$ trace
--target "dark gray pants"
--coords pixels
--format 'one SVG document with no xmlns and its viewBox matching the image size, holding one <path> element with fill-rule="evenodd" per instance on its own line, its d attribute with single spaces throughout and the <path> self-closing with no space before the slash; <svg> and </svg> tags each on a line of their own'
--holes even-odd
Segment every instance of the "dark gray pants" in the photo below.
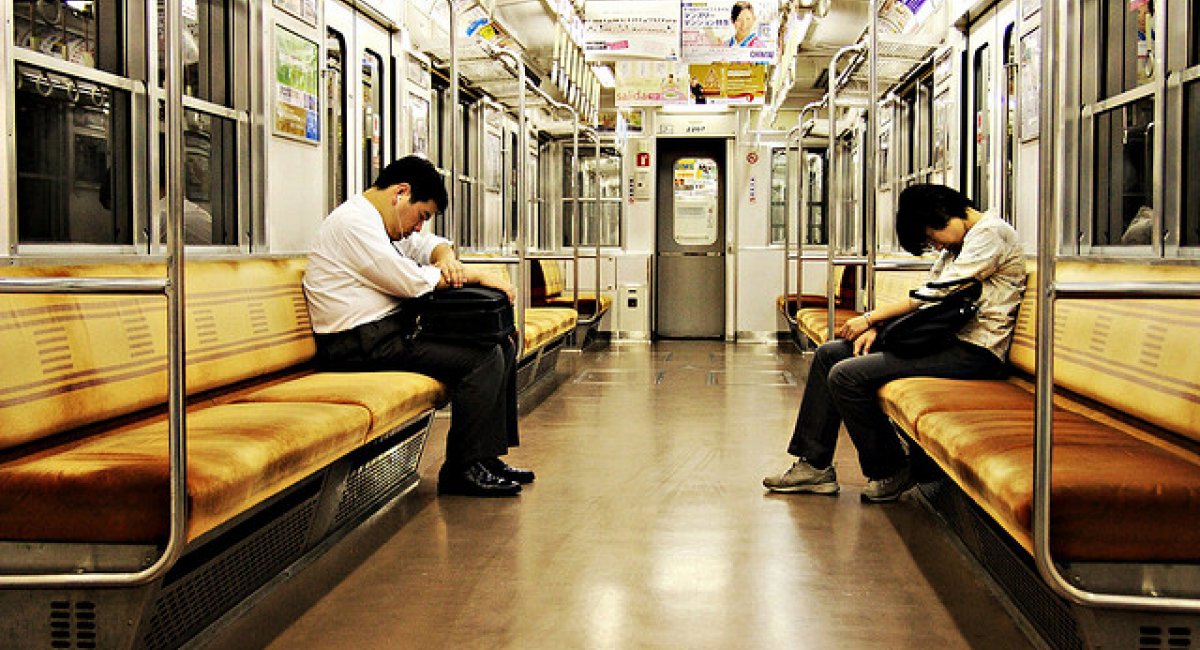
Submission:
<svg viewBox="0 0 1200 650">
<path fill-rule="evenodd" d="M 924 376 L 958 379 L 994 379 L 1004 376 L 1004 366 L 993 354 L 981 347 L 961 342 L 927 356 L 918 358 L 902 358 L 888 352 L 876 352 L 854 357 L 852 343 L 840 338 L 819 346 L 812 361 L 798 417 L 788 452 L 819 468 L 829 467 L 833 459 L 840 424 L 844 423 L 857 451 L 863 473 L 870 479 L 880 479 L 894 475 L 907 461 L 900 439 L 880 406 L 877 391 L 886 382 L 903 377 Z"/>
<path fill-rule="evenodd" d="M 453 468 L 464 467 L 476 461 L 504 455 L 510 447 L 519 445 L 516 385 L 516 358 L 515 343 L 507 339 L 498 344 L 451 344 L 419 339 L 413 340 L 406 336 L 408 328 L 400 317 L 386 317 L 343 332 L 317 336 L 317 362 L 322 368 L 337 371 L 407 371 L 427 375 L 447 385 L 452 405 L 452 421 L 447 435 L 446 466 Z"/>
</svg>

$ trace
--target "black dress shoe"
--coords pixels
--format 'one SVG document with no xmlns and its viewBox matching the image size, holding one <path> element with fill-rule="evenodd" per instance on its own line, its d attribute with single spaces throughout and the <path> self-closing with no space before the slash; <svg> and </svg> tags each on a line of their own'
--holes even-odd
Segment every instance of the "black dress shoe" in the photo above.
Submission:
<svg viewBox="0 0 1200 650">
<path fill-rule="evenodd" d="M 497 457 L 482 461 L 483 465 L 492 473 L 500 477 L 522 484 L 532 483 L 535 479 L 535 475 L 533 471 L 526 469 L 513 467 L 509 465 L 501 459 Z"/>
<path fill-rule="evenodd" d="M 521 487 L 518 483 L 496 475 L 489 471 L 482 462 L 475 462 L 464 469 L 456 471 L 448 471 L 445 467 L 439 472 L 438 489 L 438 494 L 484 497 L 498 497 L 515 496 L 520 493 Z"/>
</svg>

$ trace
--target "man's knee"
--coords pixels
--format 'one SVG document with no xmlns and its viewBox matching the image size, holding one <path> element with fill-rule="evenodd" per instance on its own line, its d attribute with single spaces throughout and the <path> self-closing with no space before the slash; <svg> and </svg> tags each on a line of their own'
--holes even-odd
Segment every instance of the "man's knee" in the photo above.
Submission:
<svg viewBox="0 0 1200 650">
<path fill-rule="evenodd" d="M 856 367 L 861 357 L 843 358 L 835 363 L 829 372 L 827 381 L 831 391 L 835 394 L 846 394 L 861 391 L 866 383 L 866 378 Z"/>
<path fill-rule="evenodd" d="M 815 360 L 823 364 L 827 367 L 831 367 L 842 360 L 852 356 L 852 350 L 848 345 L 846 341 L 839 339 L 835 339 L 819 346 L 815 353 Z"/>
</svg>

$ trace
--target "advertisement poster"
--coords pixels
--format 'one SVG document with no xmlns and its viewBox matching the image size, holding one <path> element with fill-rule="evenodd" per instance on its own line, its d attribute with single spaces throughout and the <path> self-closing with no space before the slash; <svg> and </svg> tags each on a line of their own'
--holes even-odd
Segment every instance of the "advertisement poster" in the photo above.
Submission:
<svg viewBox="0 0 1200 650">
<path fill-rule="evenodd" d="M 616 63 L 615 79 L 616 83 L 615 98 L 617 107 L 680 105 L 689 104 L 687 69 L 684 65 L 672 62 L 652 61 L 623 61 Z"/>
<path fill-rule="evenodd" d="M 319 66 L 319 49 L 317 44 L 276 24 L 274 70 L 275 82 L 275 97 L 272 124 L 274 133 L 312 143 L 320 143 L 320 128 L 318 94 Z"/>
<path fill-rule="evenodd" d="M 716 2 L 685 2 L 681 3 L 682 39 L 681 51 L 683 61 L 690 63 L 732 62 L 751 63 L 773 63 L 777 53 L 776 45 L 779 19 L 778 3 L 762 0 L 733 2 L 727 0 Z"/>
<path fill-rule="evenodd" d="M 428 100 L 421 96 L 414 94 L 409 94 L 409 101 L 411 140 L 411 149 L 413 154 L 428 157 L 430 140 L 430 104 Z"/>
<path fill-rule="evenodd" d="M 618 134 L 632 133 L 640 133 L 643 127 L 644 111 L 640 109 L 614 110 L 599 110 L 597 116 L 596 129 L 602 132 L 614 132 Z"/>
<path fill-rule="evenodd" d="M 926 17 L 932 11 L 934 3 L 930 0 L 885 0 L 879 9 L 880 32 L 901 34 L 913 31 Z"/>
<path fill-rule="evenodd" d="M 1039 137 L 1040 121 L 1039 117 L 1040 107 L 1040 88 L 1039 81 L 1041 76 L 1040 29 L 1034 29 L 1023 36 L 1020 41 L 1021 46 L 1019 74 L 1019 94 L 1017 99 L 1019 116 L 1019 132 L 1021 141 L 1028 141 Z"/>
<path fill-rule="evenodd" d="M 747 63 L 713 63 L 689 65 L 689 83 L 692 102 L 698 104 L 719 104 L 760 105 L 764 104 L 767 78 L 767 65 Z"/>
<path fill-rule="evenodd" d="M 673 60 L 679 60 L 680 24 L 679 4 L 673 0 L 590 0 L 586 5 L 585 34 L 585 56 L 588 61 L 612 61 L 634 58 L 647 58 Z"/>
<path fill-rule="evenodd" d="M 299 19 L 310 26 L 316 26 L 317 22 L 317 5 L 316 0 L 273 0 L 273 6 Z"/>
</svg>

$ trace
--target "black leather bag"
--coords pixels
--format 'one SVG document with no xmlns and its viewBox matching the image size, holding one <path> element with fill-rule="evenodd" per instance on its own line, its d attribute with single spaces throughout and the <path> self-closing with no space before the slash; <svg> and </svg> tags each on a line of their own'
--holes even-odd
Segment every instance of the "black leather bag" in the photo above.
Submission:
<svg viewBox="0 0 1200 650">
<path fill-rule="evenodd" d="M 503 291 L 487 287 L 469 286 L 436 290 L 404 302 L 402 312 L 411 325 L 411 337 L 415 340 L 425 340 L 458 343 L 495 343 L 512 336 L 515 331 L 513 305 Z"/>
<path fill-rule="evenodd" d="M 963 278 L 944 282 L 929 282 L 923 287 L 932 290 L 955 288 L 943 296 L 928 295 L 917 289 L 910 291 L 910 296 L 926 303 L 914 311 L 880 325 L 876 337 L 871 350 L 889 351 L 899 356 L 912 357 L 924 356 L 952 344 L 956 333 L 978 313 L 978 302 L 982 291 L 982 283 L 976 278 Z"/>
</svg>

